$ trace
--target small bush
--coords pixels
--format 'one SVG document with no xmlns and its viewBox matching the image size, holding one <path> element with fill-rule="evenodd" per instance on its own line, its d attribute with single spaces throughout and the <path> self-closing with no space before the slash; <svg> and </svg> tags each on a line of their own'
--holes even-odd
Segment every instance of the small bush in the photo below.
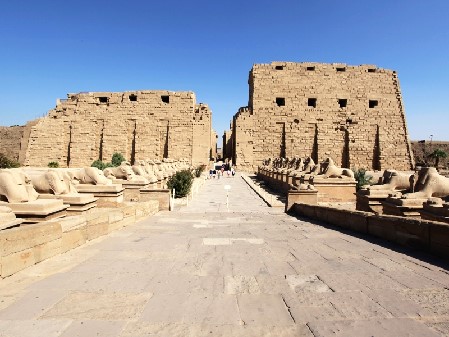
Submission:
<svg viewBox="0 0 449 337">
<path fill-rule="evenodd" d="M 15 168 L 20 167 L 20 165 L 17 161 L 9 159 L 4 154 L 0 153 L 0 168 Z"/>
<path fill-rule="evenodd" d="M 362 187 L 366 185 L 370 185 L 371 183 L 372 176 L 366 174 L 366 170 L 364 169 L 360 169 L 356 170 L 352 170 L 354 171 L 354 177 L 357 182 L 356 189 L 357 191 L 361 189 Z"/>
<path fill-rule="evenodd" d="M 168 180 L 167 185 L 170 190 L 175 189 L 175 197 L 177 198 L 181 198 L 187 196 L 190 191 L 193 181 L 194 178 L 190 170 L 183 170 L 178 172 Z"/>
<path fill-rule="evenodd" d="M 194 170 L 194 176 L 198 178 L 200 177 L 202 173 L 205 169 L 205 166 L 203 165 L 199 166 Z"/>
<path fill-rule="evenodd" d="M 120 166 L 123 161 L 126 161 L 122 154 L 118 153 L 114 153 L 112 157 L 111 162 L 112 166 L 116 167 Z"/>
<path fill-rule="evenodd" d="M 112 167 L 112 164 L 110 163 L 104 162 L 100 160 L 95 160 L 91 165 L 91 167 L 95 167 L 101 170 L 103 170 L 108 167 Z"/>
<path fill-rule="evenodd" d="M 116 167 L 120 166 L 123 161 L 126 161 L 122 154 L 118 153 L 114 153 L 112 157 L 111 162 L 104 162 L 98 159 L 94 161 L 91 165 L 91 167 L 95 167 L 101 170 L 104 170 L 105 168 L 112 167 Z"/>
<path fill-rule="evenodd" d="M 48 167 L 51 168 L 59 168 L 59 163 L 55 161 L 52 161 L 48 163 Z"/>
</svg>

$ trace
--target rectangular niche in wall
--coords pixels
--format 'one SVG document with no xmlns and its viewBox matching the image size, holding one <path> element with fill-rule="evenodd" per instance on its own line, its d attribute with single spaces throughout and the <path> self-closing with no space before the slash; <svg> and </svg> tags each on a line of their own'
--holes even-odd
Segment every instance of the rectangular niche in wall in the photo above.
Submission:
<svg viewBox="0 0 449 337">
<path fill-rule="evenodd" d="M 376 100 L 369 100 L 369 108 L 374 108 L 378 106 L 378 101 Z"/>
<path fill-rule="evenodd" d="M 311 107 L 316 108 L 317 99 L 315 98 L 308 98 L 308 107 Z"/>
<path fill-rule="evenodd" d="M 347 99 L 338 99 L 338 101 L 340 108 L 345 108 L 347 105 Z"/>
<path fill-rule="evenodd" d="M 162 95 L 161 98 L 162 102 L 167 103 L 171 102 L 170 101 L 170 99 L 168 95 Z"/>
<path fill-rule="evenodd" d="M 108 103 L 108 97 L 98 97 L 99 102 L 102 103 Z"/>
<path fill-rule="evenodd" d="M 285 98 L 281 97 L 277 97 L 276 100 L 276 104 L 279 106 L 285 106 Z"/>
<path fill-rule="evenodd" d="M 129 95 L 129 101 L 137 101 L 137 96 L 133 94 Z"/>
</svg>

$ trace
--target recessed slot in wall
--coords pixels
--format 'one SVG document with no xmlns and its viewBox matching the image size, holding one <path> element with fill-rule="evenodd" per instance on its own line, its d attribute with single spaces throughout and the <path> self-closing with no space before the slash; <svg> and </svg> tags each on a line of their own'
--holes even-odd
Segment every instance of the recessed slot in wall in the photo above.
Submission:
<svg viewBox="0 0 449 337">
<path fill-rule="evenodd" d="M 102 103 L 107 103 L 108 101 L 108 97 L 98 97 L 99 102 Z"/>
<path fill-rule="evenodd" d="M 276 100 L 276 104 L 279 106 L 285 106 L 285 98 L 281 97 L 277 97 Z"/>
<path fill-rule="evenodd" d="M 274 67 L 276 68 L 274 69 L 279 70 L 283 70 L 284 68 L 284 66 L 281 66 L 279 65 Z"/>
<path fill-rule="evenodd" d="M 347 99 L 338 99 L 338 103 L 340 107 L 341 108 L 345 108 L 347 105 Z"/>
<path fill-rule="evenodd" d="M 308 106 L 311 107 L 316 108 L 317 99 L 315 98 L 308 98 Z"/>
<path fill-rule="evenodd" d="M 171 102 L 170 101 L 169 96 L 167 95 L 162 95 L 161 98 L 162 102 L 167 103 Z"/>
<path fill-rule="evenodd" d="M 376 71 L 376 69 L 374 68 L 369 68 L 368 71 L 370 73 L 375 73 Z"/>
<path fill-rule="evenodd" d="M 305 69 L 307 69 L 307 71 L 314 71 L 315 69 L 315 67 L 313 66 L 309 66 Z"/>
<path fill-rule="evenodd" d="M 378 106 L 378 101 L 376 100 L 369 100 L 369 108 L 374 108 Z"/>
<path fill-rule="evenodd" d="M 137 101 L 137 96 L 133 94 L 129 95 L 129 101 Z"/>
<path fill-rule="evenodd" d="M 337 67 L 336 70 L 338 72 L 345 72 L 346 70 L 346 68 L 344 67 Z"/>
</svg>

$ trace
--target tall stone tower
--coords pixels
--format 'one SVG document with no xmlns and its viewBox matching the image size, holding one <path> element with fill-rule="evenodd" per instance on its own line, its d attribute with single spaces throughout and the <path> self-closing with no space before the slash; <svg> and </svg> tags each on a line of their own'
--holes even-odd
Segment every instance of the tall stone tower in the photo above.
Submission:
<svg viewBox="0 0 449 337">
<path fill-rule="evenodd" d="M 410 170 L 414 165 L 411 147 L 408 135 L 399 83 L 396 72 L 371 65 L 351 66 L 340 64 L 274 62 L 270 64 L 255 64 L 249 74 L 249 102 L 247 107 L 240 108 L 233 118 L 232 125 L 234 149 L 233 154 L 233 161 L 242 170 L 254 170 L 264 158 L 275 157 L 311 156 L 315 161 L 320 161 L 329 156 L 339 165 L 350 168 L 380 169 L 393 168 L 400 170 Z"/>
</svg>

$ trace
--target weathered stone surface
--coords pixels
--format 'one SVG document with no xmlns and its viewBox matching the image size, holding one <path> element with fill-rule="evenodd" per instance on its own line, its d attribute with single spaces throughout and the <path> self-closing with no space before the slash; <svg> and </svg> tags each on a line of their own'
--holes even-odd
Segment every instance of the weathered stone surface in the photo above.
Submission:
<svg viewBox="0 0 449 337">
<path fill-rule="evenodd" d="M 319 161 L 331 155 L 341 167 L 352 167 L 382 169 L 394 167 L 399 170 L 408 170 L 413 167 L 414 161 L 406 125 L 401 93 L 396 72 L 371 65 L 351 66 L 343 64 L 273 62 L 269 64 L 255 64 L 249 74 L 249 107 L 240 108 L 233 118 L 232 125 L 233 161 L 240 169 L 253 171 L 266 157 L 276 157 L 311 156 Z"/>
</svg>

